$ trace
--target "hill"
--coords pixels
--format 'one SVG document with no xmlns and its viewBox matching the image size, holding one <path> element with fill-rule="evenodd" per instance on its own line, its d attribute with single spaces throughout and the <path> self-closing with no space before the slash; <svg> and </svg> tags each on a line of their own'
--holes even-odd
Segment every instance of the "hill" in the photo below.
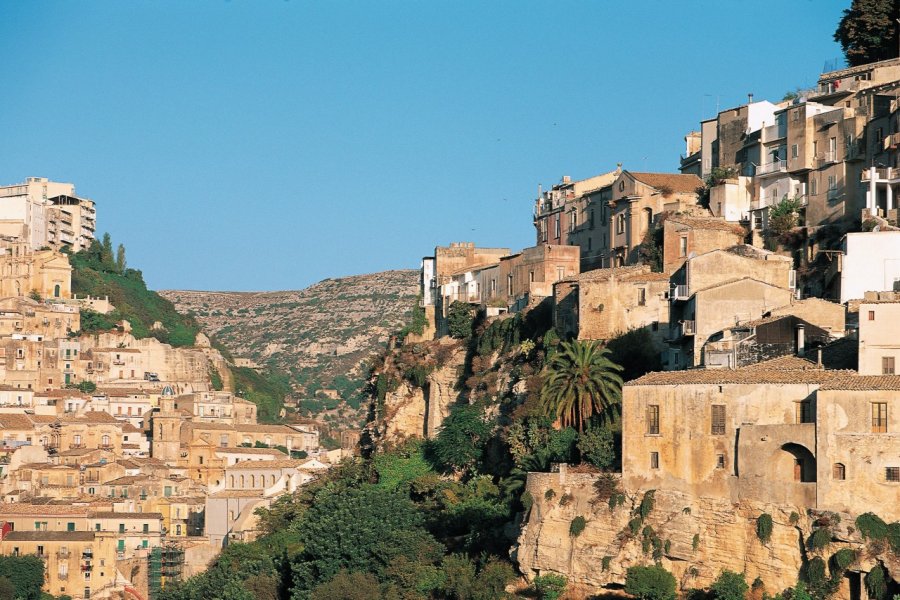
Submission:
<svg viewBox="0 0 900 600">
<path fill-rule="evenodd" d="M 362 387 L 368 374 L 364 363 L 372 354 L 385 345 L 389 335 L 400 329 L 409 317 L 418 292 L 417 270 L 395 270 L 371 274 L 324 280 L 303 290 L 268 292 L 216 292 L 167 290 L 159 292 L 180 312 L 194 319 L 234 356 L 250 359 L 261 367 L 287 374 L 297 397 L 300 415 L 320 418 L 333 425 L 359 427 L 365 415 Z M 328 398 L 321 390 L 336 390 L 339 399 Z"/>
</svg>

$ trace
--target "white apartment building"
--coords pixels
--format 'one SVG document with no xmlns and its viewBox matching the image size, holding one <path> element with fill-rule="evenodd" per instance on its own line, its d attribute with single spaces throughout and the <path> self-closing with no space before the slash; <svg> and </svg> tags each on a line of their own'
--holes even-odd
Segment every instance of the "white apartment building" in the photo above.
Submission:
<svg viewBox="0 0 900 600">
<path fill-rule="evenodd" d="M 96 212 L 93 200 L 76 197 L 74 184 L 54 182 L 42 177 L 29 177 L 22 183 L 4 186 L 0 186 L 0 235 L 16 237 L 28 243 L 33 251 L 48 246 L 57 249 L 67 246 L 76 252 L 89 246 L 95 237 L 96 221 Z"/>
</svg>

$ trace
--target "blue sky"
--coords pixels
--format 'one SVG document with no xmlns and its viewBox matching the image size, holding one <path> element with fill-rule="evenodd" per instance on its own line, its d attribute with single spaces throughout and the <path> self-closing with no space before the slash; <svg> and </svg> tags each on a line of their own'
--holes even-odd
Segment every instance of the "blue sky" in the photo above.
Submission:
<svg viewBox="0 0 900 600">
<path fill-rule="evenodd" d="M 99 227 L 127 246 L 129 264 L 142 269 L 151 287 L 222 290 L 299 289 L 324 278 L 412 267 L 436 245 L 462 240 L 516 249 L 534 244 L 531 210 L 538 184 L 549 186 L 566 174 L 578 179 L 614 169 L 674 171 L 683 148 L 683 135 L 716 110 L 743 103 L 751 91 L 759 99 L 778 100 L 788 89 L 813 85 L 825 62 L 842 56 L 831 36 L 848 0 L 508 2 L 280 1 L 27 2 L 0 0 L 0 184 L 10 184 L 34 175 L 76 183 L 78 193 L 98 201 Z"/>
</svg>

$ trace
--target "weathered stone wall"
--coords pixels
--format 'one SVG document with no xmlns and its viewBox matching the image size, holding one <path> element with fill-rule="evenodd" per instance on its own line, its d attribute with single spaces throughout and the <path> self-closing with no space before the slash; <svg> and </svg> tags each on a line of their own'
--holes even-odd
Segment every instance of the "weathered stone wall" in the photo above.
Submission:
<svg viewBox="0 0 900 600">
<path fill-rule="evenodd" d="M 525 520 L 513 556 L 523 574 L 529 579 L 540 574 L 560 573 L 587 596 L 609 587 L 623 586 L 627 569 L 632 566 L 654 564 L 652 543 L 645 553 L 644 530 L 649 526 L 661 545 L 659 563 L 675 575 L 681 590 L 708 587 L 724 569 L 745 573 L 748 584 L 759 578 L 768 593 L 773 594 L 795 585 L 803 562 L 817 554 L 804 548 L 815 519 L 808 516 L 805 507 L 744 501 L 735 504 L 728 500 L 660 490 L 654 491 L 654 506 L 634 535 L 629 528 L 646 490 L 626 490 L 624 502 L 611 511 L 608 500 L 598 497 L 595 485 L 600 476 L 568 473 L 564 469 L 559 473 L 530 473 L 525 487 L 533 499 L 533 505 Z M 841 548 L 851 547 L 862 557 L 849 568 L 852 573 L 867 572 L 879 559 L 892 574 L 900 575 L 894 559 L 890 556 L 863 551 L 864 545 L 853 527 L 853 516 L 844 514 L 833 532 L 835 541 L 819 554 L 825 561 Z M 763 513 L 771 514 L 773 529 L 770 541 L 765 545 L 756 536 L 756 520 Z M 570 535 L 571 522 L 579 515 L 587 520 L 586 529 L 575 538 Z M 850 578 L 845 577 L 835 599 L 850 599 Z M 859 576 L 854 576 L 855 585 L 859 585 Z"/>
</svg>

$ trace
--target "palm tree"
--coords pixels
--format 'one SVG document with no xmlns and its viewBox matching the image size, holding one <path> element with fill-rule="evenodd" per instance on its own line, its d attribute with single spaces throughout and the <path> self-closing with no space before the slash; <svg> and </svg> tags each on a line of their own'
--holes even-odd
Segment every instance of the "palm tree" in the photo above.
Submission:
<svg viewBox="0 0 900 600">
<path fill-rule="evenodd" d="M 549 361 L 546 368 L 547 376 L 541 390 L 540 407 L 543 413 L 558 420 L 562 427 L 577 426 L 578 431 L 582 433 L 584 424 L 595 414 L 605 418 L 620 405 L 622 382 L 621 374 L 622 367 L 611 361 L 609 349 L 594 341 L 574 341 L 561 343 L 560 349 Z"/>
</svg>

